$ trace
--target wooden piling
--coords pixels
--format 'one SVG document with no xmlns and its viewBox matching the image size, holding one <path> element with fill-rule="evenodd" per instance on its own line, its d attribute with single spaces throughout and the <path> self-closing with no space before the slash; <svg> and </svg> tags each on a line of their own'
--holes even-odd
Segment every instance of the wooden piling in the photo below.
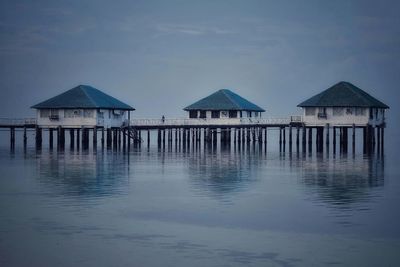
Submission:
<svg viewBox="0 0 400 267">
<path fill-rule="evenodd" d="M 348 151 L 348 128 L 346 127 L 342 127 L 343 131 L 343 153 L 347 153 Z"/>
<path fill-rule="evenodd" d="M 356 128 L 354 123 L 352 126 L 352 153 L 355 154 L 355 149 L 356 145 L 355 141 L 356 137 Z"/>
<path fill-rule="evenodd" d="M 82 132 L 82 149 L 88 149 L 88 130 L 85 128 L 83 127 L 81 128 Z"/>
<path fill-rule="evenodd" d="M 334 126 L 333 129 L 333 152 L 335 155 L 336 151 L 336 126 Z"/>
<path fill-rule="evenodd" d="M 282 136 L 283 134 L 283 150 L 285 153 L 286 143 L 286 127 L 283 127 Z"/>
<path fill-rule="evenodd" d="M 106 131 L 106 138 L 107 148 L 110 148 L 112 143 L 112 133 L 110 128 L 107 128 Z"/>
<path fill-rule="evenodd" d="M 36 145 L 36 149 L 40 149 L 42 145 L 42 129 L 40 127 L 36 126 L 35 131 L 36 129 L 35 141 Z"/>
<path fill-rule="evenodd" d="M 177 144 L 178 140 L 178 130 L 179 129 L 175 128 L 175 144 Z"/>
<path fill-rule="evenodd" d="M 376 145 L 375 136 L 375 127 L 372 127 L 371 125 L 371 131 L 372 135 L 371 137 L 372 141 L 371 139 L 372 143 L 371 145 L 372 147 L 372 152 L 376 151 L 375 150 L 375 143 Z"/>
<path fill-rule="evenodd" d="M 80 147 L 80 138 L 81 140 L 80 135 L 80 129 L 76 129 L 76 139 L 77 147 L 78 151 Z"/>
<path fill-rule="evenodd" d="M 116 149 L 117 149 L 118 144 L 118 140 L 117 129 L 113 128 L 115 129 L 112 129 L 113 135 L 113 148 Z"/>
<path fill-rule="evenodd" d="M 158 146 L 161 146 L 161 129 L 158 129 L 157 142 Z"/>
<path fill-rule="evenodd" d="M 150 147 L 150 139 L 151 139 L 150 135 L 150 131 L 148 128 L 147 133 L 147 147 Z"/>
<path fill-rule="evenodd" d="M 324 127 L 319 127 L 319 152 L 323 152 L 323 151 L 324 145 L 323 147 L 324 141 Z"/>
<path fill-rule="evenodd" d="M 74 143 L 75 143 L 74 129 L 69 129 L 70 137 L 70 149 L 73 150 L 75 145 Z"/>
<path fill-rule="evenodd" d="M 213 139 L 213 144 L 217 145 L 217 128 L 214 128 L 212 129 L 213 133 L 212 131 Z"/>
<path fill-rule="evenodd" d="M 105 136 L 104 131 L 104 127 L 102 127 L 101 130 L 101 146 L 104 147 Z"/>
<path fill-rule="evenodd" d="M 49 128 L 49 148 L 52 149 L 53 147 L 53 128 Z"/>
<path fill-rule="evenodd" d="M 93 128 L 93 141 L 92 139 L 93 145 L 93 149 L 96 149 L 97 147 L 97 130 L 98 130 L 96 126 Z"/>
<path fill-rule="evenodd" d="M 129 127 L 127 129 L 127 147 L 128 151 L 130 151 L 131 145 L 131 140 L 132 138 L 131 133 L 132 129 L 133 128 Z"/>
<path fill-rule="evenodd" d="M 24 126 L 23 133 L 23 143 L 25 149 L 27 145 L 27 130 L 26 126 Z"/>
<path fill-rule="evenodd" d="M 327 151 L 329 152 L 330 144 L 330 125 L 328 124 L 326 124 L 326 129 L 325 127 L 326 135 L 326 140 L 325 142 Z"/>
<path fill-rule="evenodd" d="M 186 140 L 186 130 L 184 127 L 183 129 L 182 132 L 183 130 L 182 135 L 182 144 L 185 148 Z"/>
<path fill-rule="evenodd" d="M 63 127 L 59 126 L 59 138 L 60 136 L 59 147 L 60 149 L 64 149 L 65 147 L 65 129 Z"/>
<path fill-rule="evenodd" d="M 381 147 L 381 128 L 378 126 L 376 126 L 377 130 L 377 152 L 380 153 Z"/>
<path fill-rule="evenodd" d="M 127 130 L 126 128 L 122 128 L 121 130 L 122 134 L 122 147 L 124 151 L 126 148 L 126 140 L 127 142 L 126 138 L 127 140 L 126 135 Z"/>
<path fill-rule="evenodd" d="M 162 141 L 163 147 L 165 147 L 166 135 L 166 129 L 163 129 L 162 134 Z"/>
<path fill-rule="evenodd" d="M 367 152 L 366 143 L 367 145 L 366 139 L 367 131 L 367 127 L 363 127 L 362 130 L 363 128 L 363 154 L 366 154 Z"/>
<path fill-rule="evenodd" d="M 10 147 L 13 148 L 15 147 L 15 127 L 10 127 Z"/>
<path fill-rule="evenodd" d="M 264 129 L 264 149 L 266 153 L 267 149 L 268 137 L 267 139 L 268 135 L 267 132 L 268 128 L 266 126 Z"/>
</svg>

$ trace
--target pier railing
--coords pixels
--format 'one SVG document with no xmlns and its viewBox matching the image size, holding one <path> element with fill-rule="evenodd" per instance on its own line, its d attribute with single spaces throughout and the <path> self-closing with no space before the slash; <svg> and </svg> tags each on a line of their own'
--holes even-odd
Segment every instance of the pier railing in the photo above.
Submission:
<svg viewBox="0 0 400 267">
<path fill-rule="evenodd" d="M 141 127 L 150 126 L 208 126 L 222 126 L 227 125 L 225 126 L 233 125 L 231 126 L 240 125 L 287 125 L 293 122 L 302 122 L 302 116 L 289 116 L 291 117 L 279 118 L 214 118 L 216 119 L 208 118 L 177 118 L 155 119 L 131 119 L 129 123 L 130 126 L 137 126 Z"/>
<path fill-rule="evenodd" d="M 141 118 L 128 120 L 124 122 L 124 126 L 153 127 L 163 126 L 170 127 L 195 126 L 236 126 L 247 125 L 251 126 L 262 125 L 288 125 L 294 122 L 300 123 L 303 121 L 302 116 L 288 116 L 290 117 L 276 118 L 269 117 L 265 118 L 212 118 L 175 118 L 157 119 L 151 118 L 147 119 Z M 37 124 L 37 118 L 0 118 L 0 127 L 16 127 L 33 126 Z"/>
<path fill-rule="evenodd" d="M 16 126 L 14 127 L 20 126 L 31 125 L 35 125 L 37 124 L 37 120 L 34 118 L 22 118 L 18 119 L 14 118 L 0 118 L 0 126 Z"/>
</svg>

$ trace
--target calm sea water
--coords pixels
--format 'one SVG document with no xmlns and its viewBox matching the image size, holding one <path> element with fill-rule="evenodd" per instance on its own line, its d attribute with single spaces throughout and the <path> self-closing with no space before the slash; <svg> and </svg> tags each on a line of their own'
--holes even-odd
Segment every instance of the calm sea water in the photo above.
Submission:
<svg viewBox="0 0 400 267">
<path fill-rule="evenodd" d="M 399 164 L 396 146 L 387 143 L 384 156 L 342 155 L 306 155 L 294 153 L 281 153 L 272 148 L 267 152 L 252 147 L 242 150 L 220 150 L 175 151 L 174 147 L 161 152 L 157 147 L 134 149 L 127 153 L 120 151 L 66 151 L 62 153 L 44 148 L 39 153 L 30 147 L 25 152 L 19 145 L 13 153 L 6 144 L 0 150 L 0 266 L 268 266 L 400 266 L 400 195 Z"/>
</svg>

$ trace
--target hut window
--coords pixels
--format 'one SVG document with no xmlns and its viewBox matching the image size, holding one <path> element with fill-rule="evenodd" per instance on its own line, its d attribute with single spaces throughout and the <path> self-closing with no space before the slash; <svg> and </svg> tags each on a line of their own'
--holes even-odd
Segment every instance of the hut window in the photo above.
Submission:
<svg viewBox="0 0 400 267">
<path fill-rule="evenodd" d="M 333 110 L 333 116 L 342 116 L 343 114 L 343 108 L 339 107 L 334 107 Z"/>
<path fill-rule="evenodd" d="M 81 110 L 66 109 L 64 112 L 64 117 L 67 118 L 81 117 Z"/>
<path fill-rule="evenodd" d="M 240 111 L 240 118 L 242 118 L 242 111 Z"/>
<path fill-rule="evenodd" d="M 305 112 L 306 116 L 311 116 L 315 115 L 315 108 L 311 107 L 309 107 L 305 109 Z"/>
<path fill-rule="evenodd" d="M 249 118 L 252 117 L 252 112 L 251 111 L 247 111 L 247 115 Z"/>
<path fill-rule="evenodd" d="M 237 111 L 234 110 L 232 111 L 233 110 L 229 111 L 229 117 L 232 118 L 237 118 Z"/>
<path fill-rule="evenodd" d="M 355 115 L 358 116 L 364 116 L 365 114 L 365 109 L 363 108 L 355 108 Z"/>
<path fill-rule="evenodd" d="M 325 107 L 320 107 L 318 110 L 318 118 L 325 119 L 327 118 L 326 109 Z"/>
<path fill-rule="evenodd" d="M 218 111 L 212 111 L 211 116 L 213 118 L 220 118 L 220 112 Z"/>
<path fill-rule="evenodd" d="M 204 110 L 200 111 L 200 118 L 206 118 L 206 111 L 202 111 Z"/>
<path fill-rule="evenodd" d="M 375 109 L 375 118 L 378 118 L 378 109 Z"/>
<path fill-rule="evenodd" d="M 48 109 L 41 109 L 40 112 L 40 117 L 43 118 L 48 118 L 50 115 L 50 110 Z"/>
<path fill-rule="evenodd" d="M 197 112 L 198 114 L 197 110 L 192 110 L 190 111 L 189 112 L 189 118 L 197 118 Z"/>
<path fill-rule="evenodd" d="M 255 117 L 258 117 L 259 116 L 259 112 L 255 112 Z"/>
<path fill-rule="evenodd" d="M 353 109 L 351 108 L 346 108 L 346 115 L 352 115 L 353 113 Z"/>
<path fill-rule="evenodd" d="M 221 117 L 228 117 L 228 112 L 226 111 L 221 111 Z"/>
<path fill-rule="evenodd" d="M 371 107 L 369 113 L 369 118 L 372 119 L 373 119 L 373 110 Z"/>
<path fill-rule="evenodd" d="M 85 118 L 92 118 L 94 114 L 93 110 L 84 110 L 83 114 Z"/>
</svg>

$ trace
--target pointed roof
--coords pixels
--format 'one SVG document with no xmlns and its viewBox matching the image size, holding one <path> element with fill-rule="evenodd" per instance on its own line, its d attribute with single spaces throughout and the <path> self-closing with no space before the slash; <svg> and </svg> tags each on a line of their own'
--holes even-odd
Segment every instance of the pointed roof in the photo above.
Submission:
<svg viewBox="0 0 400 267">
<path fill-rule="evenodd" d="M 32 108 L 40 109 L 49 108 L 97 108 L 110 109 L 131 110 L 135 110 L 134 108 L 122 102 L 115 98 L 110 96 L 95 88 L 87 85 L 80 85 L 67 91 L 31 107 Z"/>
<path fill-rule="evenodd" d="M 228 110 L 249 111 L 264 112 L 265 110 L 247 100 L 227 89 L 221 89 L 216 92 L 184 108 L 185 111 L 196 110 Z"/>
<path fill-rule="evenodd" d="M 342 81 L 333 86 L 318 94 L 299 104 L 298 107 L 366 107 L 383 108 L 385 109 L 390 107 L 370 95 L 361 89 L 348 82 Z"/>
</svg>

